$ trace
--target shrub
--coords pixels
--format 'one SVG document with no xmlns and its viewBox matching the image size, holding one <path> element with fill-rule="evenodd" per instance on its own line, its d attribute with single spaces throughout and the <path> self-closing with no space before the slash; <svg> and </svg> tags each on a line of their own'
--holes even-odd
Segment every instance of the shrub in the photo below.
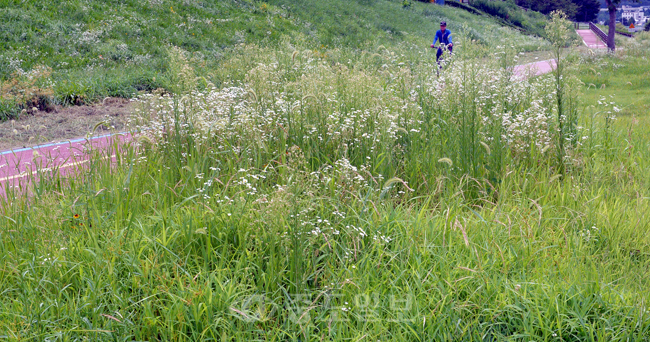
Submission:
<svg viewBox="0 0 650 342">
<path fill-rule="evenodd" d="M 473 14 L 480 15 L 482 15 L 482 12 L 473 7 L 463 3 L 454 1 L 446 1 L 445 4 L 446 5 L 463 9 Z"/>
<path fill-rule="evenodd" d="M 619 32 L 626 32 L 627 34 L 628 27 L 624 25 L 621 23 L 616 23 L 616 31 Z"/>
<path fill-rule="evenodd" d="M 509 19 L 509 11 L 517 9 L 517 6 L 509 2 L 499 1 L 477 0 L 473 0 L 471 3 L 472 6 L 484 11 L 489 14 L 505 19 Z"/>
<path fill-rule="evenodd" d="M 547 17 L 538 12 L 532 11 L 524 12 L 515 4 L 509 1 L 472 0 L 471 4 L 472 6 L 485 12 L 501 19 L 506 23 L 523 29 L 535 35 L 543 37 L 545 34 L 544 27 Z"/>
<path fill-rule="evenodd" d="M 47 105 L 49 97 L 53 95 L 51 77 L 52 69 L 45 66 L 38 66 L 29 71 L 18 70 L 13 72 L 8 80 L 0 83 L 0 100 L 2 103 L 0 106 L 0 121 L 18 116 L 18 111 L 25 109 L 25 111 L 31 113 L 33 108 L 42 109 Z"/>
</svg>

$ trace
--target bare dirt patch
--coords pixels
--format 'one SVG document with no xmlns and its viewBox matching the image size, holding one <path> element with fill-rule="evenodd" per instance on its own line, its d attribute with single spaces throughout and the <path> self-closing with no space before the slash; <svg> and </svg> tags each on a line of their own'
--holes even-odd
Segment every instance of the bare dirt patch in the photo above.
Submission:
<svg viewBox="0 0 650 342">
<path fill-rule="evenodd" d="M 22 148 L 46 143 L 63 141 L 87 136 L 99 122 L 105 122 L 95 130 L 94 136 L 116 131 L 124 130 L 128 116 L 132 113 L 133 103 L 126 99 L 118 98 L 108 98 L 101 102 L 93 105 L 49 108 L 49 112 L 39 110 L 31 114 L 24 114 L 17 120 L 0 122 L 0 151 Z"/>
</svg>

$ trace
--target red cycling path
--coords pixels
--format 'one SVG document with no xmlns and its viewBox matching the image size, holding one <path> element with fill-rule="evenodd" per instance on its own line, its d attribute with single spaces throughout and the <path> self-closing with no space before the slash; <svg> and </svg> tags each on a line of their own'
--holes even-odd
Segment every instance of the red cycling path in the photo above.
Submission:
<svg viewBox="0 0 650 342">
<path fill-rule="evenodd" d="M 117 143 L 121 144 L 130 139 L 130 134 L 124 133 L 117 133 L 71 140 L 0 152 L 0 193 L 5 193 L 6 188 L 24 186 L 31 180 L 41 175 L 55 172 L 62 176 L 76 173 L 88 163 L 93 155 L 92 151 L 107 151 L 109 147 Z"/>
</svg>

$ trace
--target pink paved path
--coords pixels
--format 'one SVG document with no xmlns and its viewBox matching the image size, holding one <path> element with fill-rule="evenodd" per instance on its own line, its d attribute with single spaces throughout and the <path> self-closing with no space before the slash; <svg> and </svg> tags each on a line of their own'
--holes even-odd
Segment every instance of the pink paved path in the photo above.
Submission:
<svg viewBox="0 0 650 342">
<path fill-rule="evenodd" d="M 102 149 L 106 150 L 116 141 L 123 142 L 129 138 L 129 134 L 113 134 L 84 139 L 78 139 L 57 143 L 48 144 L 32 147 L 0 152 L 0 194 L 4 194 L 7 187 L 25 185 L 31 179 L 36 177 L 40 174 L 48 173 L 57 170 L 59 175 L 74 173 L 87 164 L 91 155 L 90 150 Z"/>
<path fill-rule="evenodd" d="M 589 30 L 576 30 L 576 31 L 582 38 L 586 46 L 592 49 L 606 49 L 607 47 L 606 45 L 593 31 Z"/>
<path fill-rule="evenodd" d="M 553 71 L 556 66 L 556 60 L 546 60 L 522 65 L 519 65 L 514 68 L 514 73 L 516 77 L 523 78 L 542 75 Z"/>
</svg>

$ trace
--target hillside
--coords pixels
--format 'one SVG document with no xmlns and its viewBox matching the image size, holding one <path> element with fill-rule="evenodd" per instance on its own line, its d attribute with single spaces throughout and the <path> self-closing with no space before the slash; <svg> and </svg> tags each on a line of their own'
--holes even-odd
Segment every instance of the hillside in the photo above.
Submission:
<svg viewBox="0 0 650 342">
<path fill-rule="evenodd" d="M 169 73 L 169 47 L 177 46 L 190 54 L 192 66 L 216 85 L 222 82 L 213 72 L 226 58 L 233 46 L 241 43 L 262 46 L 274 46 L 284 42 L 312 49 L 321 48 L 363 49 L 372 46 L 389 45 L 407 42 L 426 48 L 441 19 L 448 21 L 451 31 L 460 32 L 486 45 L 505 42 L 521 50 L 534 50 L 546 45 L 544 41 L 524 35 L 517 30 L 504 27 L 488 16 L 478 16 L 459 9 L 415 2 L 406 8 L 398 0 L 327 0 L 273 0 L 266 2 L 247 0 L 204 1 L 156 0 L 142 1 L 128 0 L 116 2 L 70 0 L 36 1 L 1 0 L 0 5 L 0 22 L 4 23 L 0 35 L 0 81 L 4 82 L 0 104 L 0 119 L 15 116 L 31 98 L 26 93 L 40 98 L 35 105 L 44 106 L 44 102 L 63 104 L 84 104 L 108 96 L 131 97 L 140 91 L 148 92 L 158 88 L 172 89 Z"/>
</svg>

